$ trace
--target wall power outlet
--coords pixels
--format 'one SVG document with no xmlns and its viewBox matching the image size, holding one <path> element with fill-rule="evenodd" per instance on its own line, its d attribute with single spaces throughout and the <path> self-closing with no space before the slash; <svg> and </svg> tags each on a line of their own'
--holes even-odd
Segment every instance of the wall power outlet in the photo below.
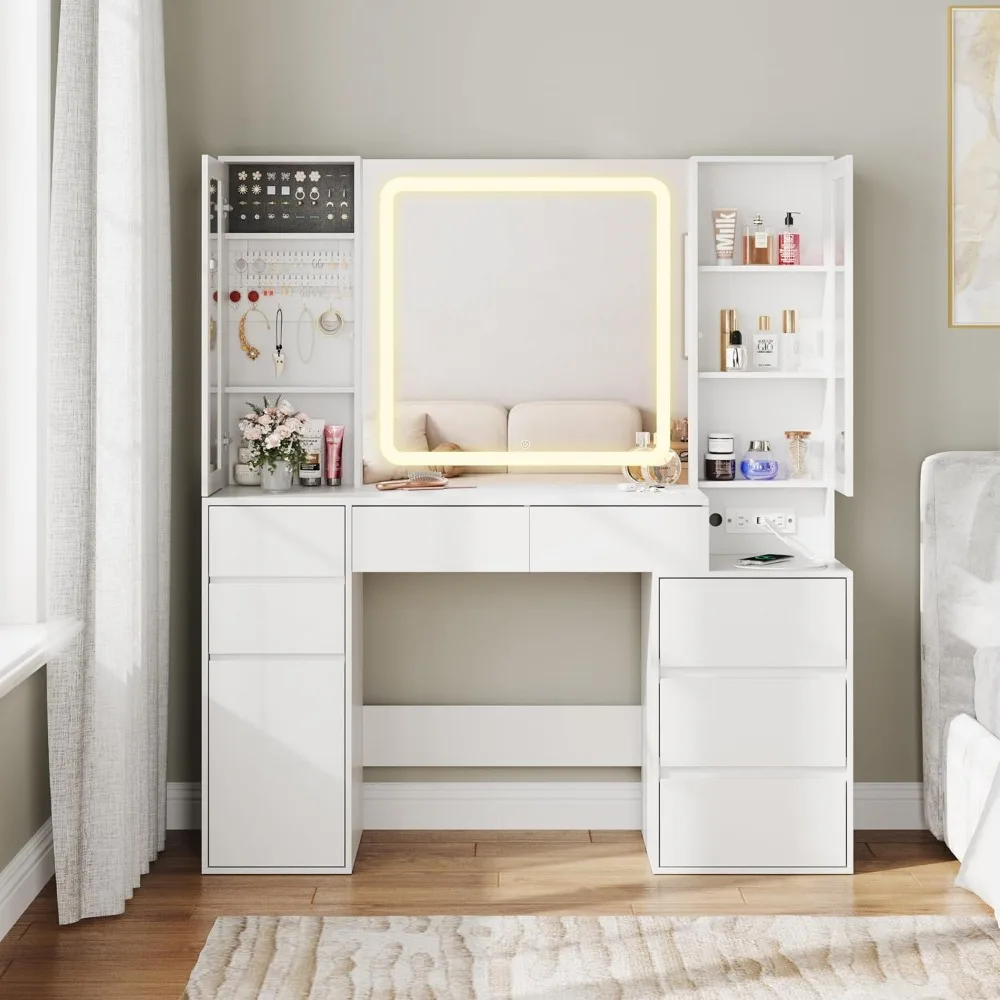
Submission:
<svg viewBox="0 0 1000 1000">
<path fill-rule="evenodd" d="M 794 534 L 797 530 L 797 519 L 794 511 L 787 510 L 725 509 L 726 533 L 755 533 L 770 534 L 765 524 L 769 523 L 779 534 Z"/>
</svg>

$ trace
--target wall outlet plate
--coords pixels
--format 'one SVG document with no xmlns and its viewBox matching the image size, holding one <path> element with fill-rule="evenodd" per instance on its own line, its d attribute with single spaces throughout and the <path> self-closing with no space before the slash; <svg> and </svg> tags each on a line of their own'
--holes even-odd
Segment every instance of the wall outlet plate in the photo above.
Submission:
<svg viewBox="0 0 1000 1000">
<path fill-rule="evenodd" d="M 755 509 L 726 509 L 725 514 L 726 533 L 748 533 L 771 534 L 764 523 L 768 523 L 780 534 L 794 534 L 797 530 L 796 514 L 793 510 Z"/>
</svg>

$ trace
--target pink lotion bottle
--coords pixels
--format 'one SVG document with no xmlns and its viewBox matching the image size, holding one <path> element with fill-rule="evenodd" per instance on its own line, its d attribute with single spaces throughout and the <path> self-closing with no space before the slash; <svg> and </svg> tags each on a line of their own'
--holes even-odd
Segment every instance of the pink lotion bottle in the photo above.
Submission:
<svg viewBox="0 0 1000 1000">
<path fill-rule="evenodd" d="M 784 220 L 784 227 L 778 235 L 778 264 L 788 266 L 799 266 L 801 262 L 801 237 L 799 232 L 794 226 L 794 215 L 801 214 L 797 212 L 786 212 Z"/>
</svg>

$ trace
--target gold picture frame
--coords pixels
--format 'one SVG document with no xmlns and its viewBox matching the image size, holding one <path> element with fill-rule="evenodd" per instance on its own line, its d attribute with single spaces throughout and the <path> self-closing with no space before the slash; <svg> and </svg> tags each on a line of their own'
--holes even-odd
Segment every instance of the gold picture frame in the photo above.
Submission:
<svg viewBox="0 0 1000 1000">
<path fill-rule="evenodd" d="M 951 328 L 1000 328 L 1000 101 L 994 101 L 994 80 L 1000 73 L 1000 5 L 956 5 L 948 7 L 948 321 Z"/>
</svg>

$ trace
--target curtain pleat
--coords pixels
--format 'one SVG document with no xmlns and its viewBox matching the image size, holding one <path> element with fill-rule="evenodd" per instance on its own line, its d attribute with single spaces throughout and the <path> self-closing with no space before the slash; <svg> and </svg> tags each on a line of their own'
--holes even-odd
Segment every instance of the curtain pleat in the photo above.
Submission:
<svg viewBox="0 0 1000 1000">
<path fill-rule="evenodd" d="M 50 325 L 48 363 L 47 573 L 48 615 L 81 618 L 85 628 L 73 647 L 48 665 L 48 689 L 51 792 L 60 923 L 120 912 L 163 843 L 165 830 L 167 677 L 168 673 L 171 357 L 169 227 L 165 91 L 161 0 L 62 0 L 54 117 L 50 250 Z"/>
</svg>

